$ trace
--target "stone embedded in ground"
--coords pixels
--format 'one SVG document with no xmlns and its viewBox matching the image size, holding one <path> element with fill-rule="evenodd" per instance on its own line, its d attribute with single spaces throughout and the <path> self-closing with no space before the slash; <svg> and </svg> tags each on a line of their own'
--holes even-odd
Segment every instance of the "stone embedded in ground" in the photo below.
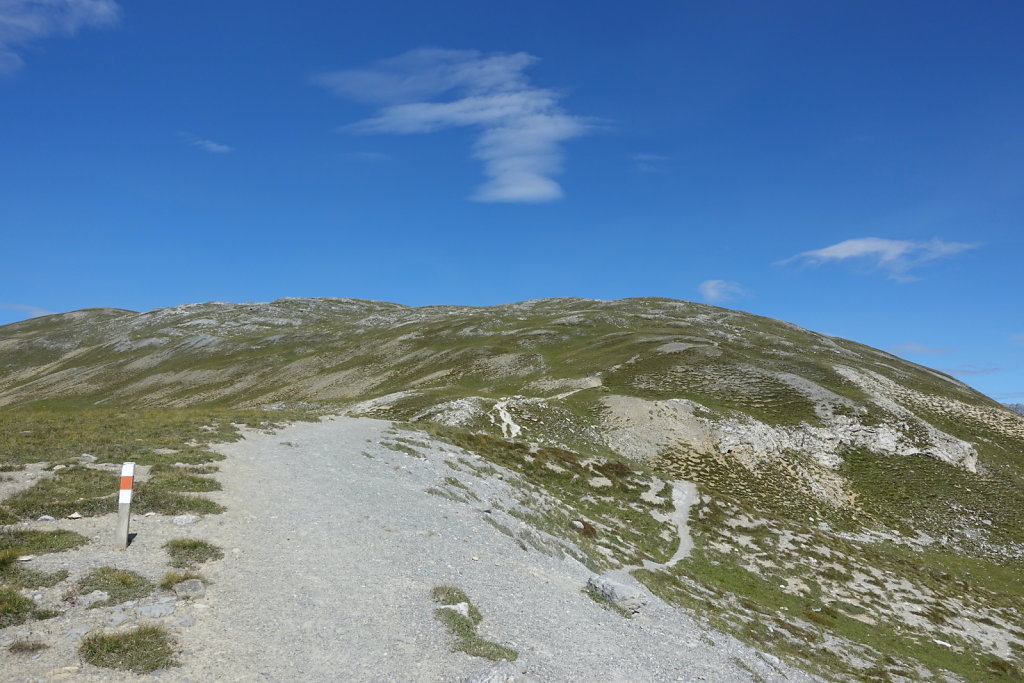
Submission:
<svg viewBox="0 0 1024 683">
<path fill-rule="evenodd" d="M 37 521 L 55 521 L 55 519 L 52 515 L 45 515 L 38 516 Z"/>
<path fill-rule="evenodd" d="M 76 511 L 68 515 L 67 516 L 68 519 L 80 519 L 84 516 L 80 514 L 80 513 Z"/>
<path fill-rule="evenodd" d="M 139 617 L 146 618 L 158 618 L 171 615 L 175 609 L 174 603 L 165 603 L 163 604 L 153 604 L 141 605 L 136 608 L 136 612 Z"/>
<path fill-rule="evenodd" d="M 81 454 L 79 457 L 80 462 L 85 463 L 94 463 L 99 459 L 95 456 L 90 454 Z"/>
<path fill-rule="evenodd" d="M 197 579 L 189 579 L 173 585 L 173 589 L 177 597 L 183 599 L 191 599 L 205 596 L 205 586 L 201 580 Z"/>
<path fill-rule="evenodd" d="M 501 661 L 487 668 L 476 672 L 466 679 L 466 683 L 531 683 L 533 679 L 521 673 L 510 663 L 506 659 Z"/>
<path fill-rule="evenodd" d="M 173 627 L 182 628 L 187 628 L 193 626 L 195 623 L 195 618 L 188 616 L 187 617 L 183 617 L 173 622 L 172 625 Z"/>
<path fill-rule="evenodd" d="M 189 525 L 197 522 L 201 519 L 198 515 L 188 514 L 174 516 L 172 520 L 173 524 L 181 526 Z"/>
<path fill-rule="evenodd" d="M 585 528 L 585 526 L 582 521 L 576 520 L 571 521 L 571 526 L 575 529 L 581 531 Z"/>
<path fill-rule="evenodd" d="M 109 594 L 100 590 L 94 590 L 92 592 L 77 598 L 76 602 L 80 605 L 87 608 L 95 604 L 109 599 Z"/>
<path fill-rule="evenodd" d="M 116 611 L 109 616 L 106 623 L 110 626 L 118 626 L 129 620 L 130 616 L 126 613 L 122 611 Z"/>
<path fill-rule="evenodd" d="M 77 640 L 82 638 L 91 631 L 91 626 L 77 626 L 72 628 L 67 631 L 64 637 L 67 639 Z"/>
<path fill-rule="evenodd" d="M 621 608 L 635 613 L 647 602 L 647 598 L 641 591 L 606 578 L 594 575 L 588 581 L 588 586 L 615 605 Z"/>
</svg>

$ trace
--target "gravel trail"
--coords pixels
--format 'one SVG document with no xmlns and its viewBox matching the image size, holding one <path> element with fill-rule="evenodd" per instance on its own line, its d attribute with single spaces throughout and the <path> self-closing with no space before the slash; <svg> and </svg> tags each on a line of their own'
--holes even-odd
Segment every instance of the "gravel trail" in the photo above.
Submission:
<svg viewBox="0 0 1024 683">
<path fill-rule="evenodd" d="M 576 561 L 522 548 L 514 539 L 487 522 L 488 510 L 511 498 L 516 474 L 501 472 L 480 476 L 461 464 L 474 457 L 414 432 L 393 432 L 390 422 L 340 416 L 317 423 L 298 423 L 272 434 L 248 430 L 244 440 L 218 447 L 227 457 L 218 476 L 225 490 L 212 495 L 229 508 L 218 525 L 197 525 L 195 535 L 224 547 L 227 557 L 200 570 L 213 581 L 191 627 L 178 632 L 184 666 L 156 675 L 162 681 L 461 681 L 491 662 L 451 651 L 452 638 L 435 619 L 429 590 L 440 583 L 462 587 L 484 615 L 479 634 L 521 652 L 514 666 L 537 681 L 751 681 L 751 671 L 768 681 L 811 679 L 723 634 L 706 629 L 683 613 L 654 598 L 631 620 L 602 608 L 581 591 L 592 573 Z M 454 475 L 481 500 L 461 502 L 435 494 Z M 418 457 L 393 450 L 396 437 L 420 441 Z"/>
</svg>

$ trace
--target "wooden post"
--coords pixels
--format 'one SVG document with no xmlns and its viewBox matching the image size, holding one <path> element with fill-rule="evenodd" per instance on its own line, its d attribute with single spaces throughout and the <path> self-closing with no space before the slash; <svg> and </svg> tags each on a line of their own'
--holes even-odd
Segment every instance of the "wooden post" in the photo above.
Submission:
<svg viewBox="0 0 1024 683">
<path fill-rule="evenodd" d="M 128 545 L 128 539 L 131 501 L 134 478 L 135 462 L 125 462 L 122 467 L 120 482 L 117 530 L 115 548 L 125 550 Z"/>
</svg>

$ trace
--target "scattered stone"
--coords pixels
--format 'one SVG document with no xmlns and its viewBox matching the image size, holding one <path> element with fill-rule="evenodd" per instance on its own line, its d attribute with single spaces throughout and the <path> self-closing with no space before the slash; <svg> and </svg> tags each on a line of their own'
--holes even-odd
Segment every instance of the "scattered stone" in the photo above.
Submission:
<svg viewBox="0 0 1024 683">
<path fill-rule="evenodd" d="M 142 618 L 157 618 L 169 616 L 174 612 L 176 606 L 172 603 L 164 603 L 162 604 L 154 604 L 142 605 L 136 608 L 137 615 Z"/>
<path fill-rule="evenodd" d="M 466 679 L 466 683 L 530 683 L 533 679 L 522 674 L 510 663 L 506 659 L 501 661 L 487 668 L 476 672 Z"/>
<path fill-rule="evenodd" d="M 86 625 L 74 627 L 68 630 L 64 637 L 67 639 L 78 640 L 82 638 L 91 631 L 91 627 Z"/>
<path fill-rule="evenodd" d="M 145 512 L 143 516 L 147 517 L 151 517 L 156 515 L 158 513 L 152 512 L 154 511 Z"/>
<path fill-rule="evenodd" d="M 174 516 L 172 520 L 173 524 L 180 526 L 190 525 L 197 522 L 201 519 L 198 515 L 190 514 L 180 515 Z"/>
<path fill-rule="evenodd" d="M 571 526 L 578 531 L 582 531 L 585 527 L 582 521 L 578 520 L 574 520 L 571 522 Z"/>
<path fill-rule="evenodd" d="M 86 608 L 90 607 L 96 603 L 104 601 L 110 598 L 109 594 L 100 590 L 94 590 L 92 592 L 77 598 L 76 603 Z"/>
<path fill-rule="evenodd" d="M 28 562 L 34 559 L 36 555 L 24 555 L 16 557 L 17 561 L 22 562 Z"/>
<path fill-rule="evenodd" d="M 197 579 L 189 579 L 173 585 L 173 590 L 179 599 L 193 599 L 205 596 L 205 586 L 201 580 Z"/>
<path fill-rule="evenodd" d="M 588 580 L 588 585 L 599 594 L 620 608 L 636 613 L 647 601 L 646 596 L 640 591 L 620 583 L 595 575 Z"/>
<path fill-rule="evenodd" d="M 80 519 L 84 517 L 77 511 L 67 515 L 68 520 L 69 519 Z"/>
<path fill-rule="evenodd" d="M 448 605 L 443 605 L 438 608 L 441 609 L 448 609 L 458 613 L 465 617 L 469 618 L 469 607 L 468 603 L 464 602 L 460 602 L 460 603 Z"/>
<path fill-rule="evenodd" d="M 80 462 L 85 463 L 94 463 L 99 459 L 95 456 L 90 454 L 81 454 L 79 457 Z"/>
<path fill-rule="evenodd" d="M 37 521 L 55 521 L 55 519 L 52 515 L 45 515 L 38 516 Z"/>
</svg>

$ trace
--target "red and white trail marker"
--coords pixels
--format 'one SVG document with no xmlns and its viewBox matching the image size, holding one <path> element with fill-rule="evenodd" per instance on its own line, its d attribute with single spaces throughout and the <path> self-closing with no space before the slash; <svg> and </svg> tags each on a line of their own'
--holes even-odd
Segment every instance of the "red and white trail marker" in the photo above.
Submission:
<svg viewBox="0 0 1024 683">
<path fill-rule="evenodd" d="M 118 518 L 116 540 L 116 548 L 123 550 L 128 547 L 128 536 L 130 516 L 130 510 L 135 470 L 135 462 L 125 462 L 122 467 L 118 500 Z"/>
</svg>

